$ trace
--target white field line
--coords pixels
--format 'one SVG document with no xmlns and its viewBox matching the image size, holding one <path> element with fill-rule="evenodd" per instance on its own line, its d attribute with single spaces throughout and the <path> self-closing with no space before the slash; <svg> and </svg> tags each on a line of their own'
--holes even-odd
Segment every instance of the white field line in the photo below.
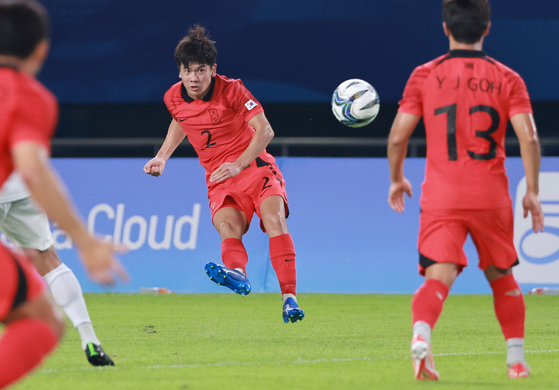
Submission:
<svg viewBox="0 0 559 390">
<path fill-rule="evenodd" d="M 254 366 L 273 365 L 296 364 L 313 364 L 320 363 L 345 362 L 366 361 L 390 359 L 396 360 L 409 358 L 409 356 L 400 356 L 393 355 L 379 357 L 373 356 L 367 357 L 345 358 L 337 358 L 327 359 L 323 358 L 312 360 L 306 360 L 299 357 L 293 361 L 245 362 L 229 361 L 214 363 L 185 364 L 175 365 L 159 365 L 140 367 L 129 367 L 131 368 L 145 370 L 193 368 L 208 367 L 239 366 Z M 76 372 L 102 370 L 118 370 L 123 368 L 120 366 L 113 366 L 109 367 L 88 367 L 60 369 L 47 369 L 39 371 L 35 374 L 46 374 L 68 372 Z M 472 355 L 505 355 L 505 352 L 485 352 L 470 351 L 466 352 L 433 354 L 436 357 L 463 356 Z M 525 351 L 526 354 L 535 354 L 554 353 L 559 352 L 559 349 L 552 349 L 548 350 L 541 350 L 537 351 L 529 350 Z"/>
</svg>

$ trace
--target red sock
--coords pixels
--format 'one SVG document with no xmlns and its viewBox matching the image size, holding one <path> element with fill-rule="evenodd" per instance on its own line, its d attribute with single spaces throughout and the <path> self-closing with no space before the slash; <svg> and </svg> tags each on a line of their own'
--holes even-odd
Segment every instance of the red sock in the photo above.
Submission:
<svg viewBox="0 0 559 390">
<path fill-rule="evenodd" d="M 523 295 L 513 275 L 512 274 L 500 278 L 490 283 L 491 287 L 493 291 L 495 312 L 506 341 L 511 338 L 524 338 L 525 306 Z"/>
<path fill-rule="evenodd" d="M 12 323 L 5 328 L 0 341 L 0 390 L 24 376 L 41 363 L 44 358 L 54 349 L 58 341 L 58 337 L 49 325 L 43 321 L 36 319 L 26 318 Z"/>
<path fill-rule="evenodd" d="M 411 306 L 412 312 L 412 323 L 414 324 L 419 321 L 422 321 L 426 323 L 433 329 L 442 311 L 444 302 L 448 295 L 449 289 L 444 283 L 436 279 L 430 279 L 425 281 L 423 285 L 417 290 L 413 297 Z"/>
<path fill-rule="evenodd" d="M 248 255 L 244 246 L 241 240 L 234 238 L 228 238 L 223 240 L 221 244 L 221 255 L 223 263 L 227 268 L 241 268 L 246 276 L 246 267 L 248 260 Z"/>
<path fill-rule="evenodd" d="M 296 294 L 296 272 L 295 251 L 293 242 L 290 234 L 284 234 L 270 238 L 269 242 L 270 256 L 272 265 L 278 278 L 282 294 Z"/>
</svg>

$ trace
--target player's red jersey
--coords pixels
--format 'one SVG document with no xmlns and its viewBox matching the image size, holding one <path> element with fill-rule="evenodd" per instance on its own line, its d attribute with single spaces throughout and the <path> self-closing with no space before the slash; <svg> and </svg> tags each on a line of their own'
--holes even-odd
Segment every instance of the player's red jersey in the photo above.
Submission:
<svg viewBox="0 0 559 390">
<path fill-rule="evenodd" d="M 58 108 L 56 100 L 52 94 L 37 81 L 24 73 L 11 68 L 0 66 L 0 188 L 13 170 L 11 147 L 22 141 L 35 141 L 50 149 L 50 139 L 53 135 L 58 115 Z M 0 274 L 4 278 L 0 284 L 0 319 L 4 318 L 8 313 L 19 305 L 38 296 L 44 289 L 43 281 L 26 259 L 16 260 L 4 246 L 0 245 Z"/>
<path fill-rule="evenodd" d="M 533 113 L 524 81 L 516 72 L 487 56 L 482 51 L 454 50 L 447 54 L 416 68 L 407 83 L 399 108 L 400 112 L 423 116 L 427 140 L 427 156 L 425 180 L 422 186 L 421 208 L 426 209 L 452 208 L 457 209 L 482 209 L 502 207 L 511 205 L 504 162 L 506 157 L 504 146 L 506 127 L 509 118 L 520 113 Z"/>
<path fill-rule="evenodd" d="M 164 98 L 165 104 L 175 121 L 179 122 L 198 155 L 200 163 L 206 170 L 206 179 L 209 189 L 217 183 L 209 183 L 209 177 L 212 172 L 225 162 L 234 162 L 247 148 L 254 134 L 255 130 L 248 124 L 249 120 L 257 114 L 263 112 L 263 108 L 245 87 L 240 80 L 229 79 L 219 74 L 212 81 L 208 92 L 203 99 L 191 99 L 181 81 L 175 84 L 166 92 Z M 264 150 L 259 157 L 270 164 L 276 160 Z"/>
<path fill-rule="evenodd" d="M 55 97 L 45 87 L 32 77 L 9 67 L 0 66 L 0 105 L 1 109 L 0 122 L 0 186 L 4 183 L 13 170 L 13 166 L 10 149 L 20 141 L 35 141 L 41 143 L 50 150 L 50 139 L 54 133 L 58 117 L 58 107 Z"/>
</svg>

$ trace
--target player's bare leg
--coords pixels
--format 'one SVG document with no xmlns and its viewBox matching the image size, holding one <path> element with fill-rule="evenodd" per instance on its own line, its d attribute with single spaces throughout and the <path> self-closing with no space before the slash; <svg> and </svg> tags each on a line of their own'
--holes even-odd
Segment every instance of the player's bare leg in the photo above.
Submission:
<svg viewBox="0 0 559 390">
<path fill-rule="evenodd" d="M 512 378 L 521 378 L 528 377 L 531 371 L 524 357 L 524 334 L 525 306 L 522 293 L 518 285 L 513 276 L 511 268 L 503 269 L 490 265 L 484 272 L 486 277 L 490 284 L 493 291 L 495 312 L 505 338 L 507 347 L 507 358 L 506 362 L 508 367 L 507 375 Z"/>
<path fill-rule="evenodd" d="M 113 361 L 103 350 L 93 328 L 86 305 L 81 287 L 77 279 L 71 269 L 61 262 L 54 247 L 52 246 L 43 251 L 27 248 L 23 250 L 25 254 L 31 261 L 39 273 L 46 281 L 56 304 L 62 308 L 80 334 L 82 349 L 86 354 L 88 361 L 93 365 L 97 366 L 114 365 Z"/>
<path fill-rule="evenodd" d="M 241 239 L 247 229 L 248 224 L 247 219 L 244 213 L 235 207 L 223 207 L 214 214 L 213 223 L 222 240 L 221 251 L 223 265 L 212 262 L 208 262 L 205 267 L 205 272 L 211 280 L 221 286 L 222 285 L 229 288 L 233 291 L 240 295 L 245 295 L 249 294 L 251 289 L 250 284 L 246 275 L 246 265 L 248 260 L 248 256 Z"/>
<path fill-rule="evenodd" d="M 279 281 L 283 302 L 283 318 L 285 323 L 290 322 L 296 322 L 304 318 L 304 311 L 298 305 L 296 294 L 296 266 L 294 245 L 286 223 L 286 211 L 284 199 L 280 196 L 274 195 L 263 200 L 260 206 L 260 214 L 263 225 L 270 239 L 269 246 L 271 262 Z"/>
<path fill-rule="evenodd" d="M 24 303 L 11 312 L 2 322 L 5 328 L 0 339 L 0 390 L 20 379 L 38 366 L 49 353 L 53 351 L 62 335 L 64 330 L 64 323 L 63 316 L 52 300 L 49 293 L 45 291 L 42 295 L 30 301 Z"/>
<path fill-rule="evenodd" d="M 436 263 L 426 268 L 425 273 L 425 282 L 415 293 L 412 300 L 412 309 L 413 337 L 411 345 L 411 356 L 415 378 L 419 380 L 438 380 L 439 374 L 435 367 L 431 345 L 431 333 L 442 311 L 444 302 L 458 274 L 458 265 L 451 263 Z"/>
</svg>

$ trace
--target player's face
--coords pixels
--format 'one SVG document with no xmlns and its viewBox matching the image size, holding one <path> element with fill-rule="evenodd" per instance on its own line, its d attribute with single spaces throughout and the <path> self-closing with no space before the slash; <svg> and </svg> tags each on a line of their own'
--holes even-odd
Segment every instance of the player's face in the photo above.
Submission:
<svg viewBox="0 0 559 390">
<path fill-rule="evenodd" d="M 212 66 L 202 64 L 190 63 L 187 67 L 181 64 L 179 76 L 181 79 L 186 89 L 189 96 L 194 99 L 202 99 L 208 91 L 213 77 L 216 77 L 216 63 Z"/>
</svg>

